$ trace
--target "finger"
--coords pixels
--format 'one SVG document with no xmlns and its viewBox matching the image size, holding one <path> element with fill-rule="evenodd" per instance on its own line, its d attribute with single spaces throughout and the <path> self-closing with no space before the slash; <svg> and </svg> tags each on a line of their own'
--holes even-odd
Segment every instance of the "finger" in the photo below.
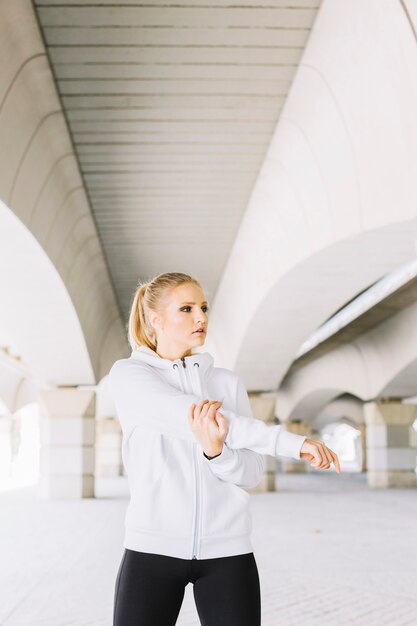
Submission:
<svg viewBox="0 0 417 626">
<path fill-rule="evenodd" d="M 190 425 L 192 425 L 194 421 L 194 407 L 196 406 L 194 402 L 189 408 L 188 413 L 188 420 Z"/>
<path fill-rule="evenodd" d="M 226 419 L 221 413 L 217 412 L 216 415 L 216 420 L 218 424 L 220 433 L 225 439 L 228 432 L 228 423 Z"/>
<path fill-rule="evenodd" d="M 314 459 L 314 455 L 310 453 L 303 453 L 303 457 L 301 458 L 306 459 L 310 461 L 313 461 Z"/>
<path fill-rule="evenodd" d="M 329 469 L 332 461 L 332 459 L 328 454 L 328 449 L 326 445 L 323 441 L 319 440 L 317 442 L 318 446 L 318 450 L 321 456 L 321 462 L 317 465 L 318 469 Z"/>
<path fill-rule="evenodd" d="M 310 464 L 315 467 L 320 467 L 323 461 L 322 452 L 318 444 L 321 443 L 318 441 L 314 441 L 313 446 L 313 451 L 312 453 L 314 457 L 314 461 Z"/>
<path fill-rule="evenodd" d="M 204 406 L 207 402 L 209 402 L 206 398 L 205 400 L 201 401 L 197 404 L 196 405 L 196 410 L 194 414 L 194 415 L 197 419 L 199 418 Z"/>
<path fill-rule="evenodd" d="M 222 403 L 223 402 L 212 401 L 208 401 L 208 402 L 203 408 L 201 413 L 201 417 L 205 417 L 206 416 L 208 411 L 212 405 L 215 405 L 217 410 L 217 408 L 219 408 Z"/>
<path fill-rule="evenodd" d="M 214 408 L 212 404 L 208 409 L 206 415 L 207 419 L 213 422 L 215 421 L 215 416 L 214 418 L 215 412 L 215 406 Z"/>
<path fill-rule="evenodd" d="M 332 457 L 335 468 L 338 473 L 340 473 L 340 464 L 338 458 L 336 454 L 333 450 L 329 449 L 329 451 Z"/>
<path fill-rule="evenodd" d="M 205 408 L 207 404 L 209 401 L 207 400 L 203 400 L 205 401 L 201 401 L 197 406 L 198 408 L 196 416 L 197 420 L 199 420 L 204 416 Z"/>
<path fill-rule="evenodd" d="M 213 402 L 210 406 L 207 411 L 207 417 L 212 421 L 216 421 L 215 418 L 216 412 L 219 407 L 217 406 L 222 403 L 217 402 Z"/>
<path fill-rule="evenodd" d="M 330 466 L 333 460 L 329 450 L 324 442 L 321 442 L 323 451 L 323 462 L 326 469 L 330 468 Z"/>
</svg>

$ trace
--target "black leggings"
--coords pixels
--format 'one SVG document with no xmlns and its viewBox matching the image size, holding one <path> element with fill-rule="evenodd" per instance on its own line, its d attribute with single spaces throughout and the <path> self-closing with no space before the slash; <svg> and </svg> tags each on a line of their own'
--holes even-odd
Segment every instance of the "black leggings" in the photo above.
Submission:
<svg viewBox="0 0 417 626">
<path fill-rule="evenodd" d="M 191 581 L 198 615 L 202 626 L 261 626 L 261 614 L 260 586 L 257 566 L 253 552 L 231 556 L 194 560 L 136 551 L 125 548 L 115 583 L 113 626 L 175 626 L 183 600 L 186 585 Z"/>
</svg>

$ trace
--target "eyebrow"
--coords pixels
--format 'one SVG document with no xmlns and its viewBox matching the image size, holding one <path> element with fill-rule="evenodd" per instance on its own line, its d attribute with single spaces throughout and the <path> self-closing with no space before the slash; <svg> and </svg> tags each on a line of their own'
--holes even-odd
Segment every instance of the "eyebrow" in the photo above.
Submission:
<svg viewBox="0 0 417 626">
<path fill-rule="evenodd" d="M 184 304 L 197 304 L 194 302 L 182 302 L 181 304 L 183 305 Z M 204 301 L 200 304 L 208 304 L 208 302 L 206 301 Z"/>
</svg>

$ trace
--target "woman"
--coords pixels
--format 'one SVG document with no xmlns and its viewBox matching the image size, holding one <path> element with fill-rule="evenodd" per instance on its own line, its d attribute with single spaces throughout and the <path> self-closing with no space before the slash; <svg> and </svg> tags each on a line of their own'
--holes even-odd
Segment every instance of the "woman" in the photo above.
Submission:
<svg viewBox="0 0 417 626">
<path fill-rule="evenodd" d="M 269 425 L 253 417 L 247 393 L 240 377 L 227 368 L 214 367 L 213 358 L 208 352 L 194 353 L 193 349 L 204 345 L 208 323 L 208 305 L 199 281 L 188 275 L 174 272 L 157 275 L 153 280 L 138 287 L 132 305 L 128 327 L 131 356 L 114 362 L 108 377 L 109 388 L 123 432 L 122 457 L 128 475 L 131 498 L 126 512 L 124 550 L 115 585 L 113 626 L 170 626 L 175 624 L 182 604 L 186 585 L 191 581 L 199 618 L 204 626 L 259 626 L 261 618 L 259 576 L 250 538 L 252 523 L 247 488 L 257 486 L 265 470 L 265 454 L 310 459 L 314 467 L 328 469 L 331 463 L 340 471 L 337 456 L 321 442 L 286 431 L 278 424 Z"/>
</svg>

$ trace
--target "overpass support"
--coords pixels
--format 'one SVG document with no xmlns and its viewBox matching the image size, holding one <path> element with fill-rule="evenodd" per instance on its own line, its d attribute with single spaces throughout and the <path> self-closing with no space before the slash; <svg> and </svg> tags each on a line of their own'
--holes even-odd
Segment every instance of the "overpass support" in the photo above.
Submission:
<svg viewBox="0 0 417 626">
<path fill-rule="evenodd" d="M 360 437 L 356 440 L 357 450 L 357 455 L 361 460 L 359 472 L 365 472 L 367 467 L 367 460 L 366 456 L 367 448 L 367 428 L 366 424 L 360 424 L 356 426 L 360 432 Z"/>
<path fill-rule="evenodd" d="M 263 420 L 266 424 L 276 424 L 275 413 L 276 398 L 275 394 L 263 393 L 251 393 L 249 396 L 253 417 Z M 254 488 L 247 490 L 250 492 L 259 492 L 276 491 L 275 483 L 277 458 L 265 454 L 266 466 L 265 472 L 260 483 Z"/>
<path fill-rule="evenodd" d="M 403 403 L 399 400 L 376 400 L 364 404 L 364 415 L 366 426 L 366 447 L 367 479 L 369 487 L 378 488 L 397 487 L 401 488 L 417 486 L 416 464 L 417 434 L 412 425 L 417 416 L 417 405 Z"/>
<path fill-rule="evenodd" d="M 40 473 L 39 496 L 43 499 L 74 499 L 94 497 L 95 435 L 95 405 L 96 395 L 94 391 L 88 390 L 81 390 L 75 387 L 62 387 L 49 390 L 38 390 L 40 418 Z"/>
<path fill-rule="evenodd" d="M 96 441 L 95 476 L 114 477 L 125 475 L 125 469 L 123 463 L 121 452 L 122 446 L 122 432 L 119 420 L 112 417 L 107 417 L 96 420 Z"/>
</svg>

